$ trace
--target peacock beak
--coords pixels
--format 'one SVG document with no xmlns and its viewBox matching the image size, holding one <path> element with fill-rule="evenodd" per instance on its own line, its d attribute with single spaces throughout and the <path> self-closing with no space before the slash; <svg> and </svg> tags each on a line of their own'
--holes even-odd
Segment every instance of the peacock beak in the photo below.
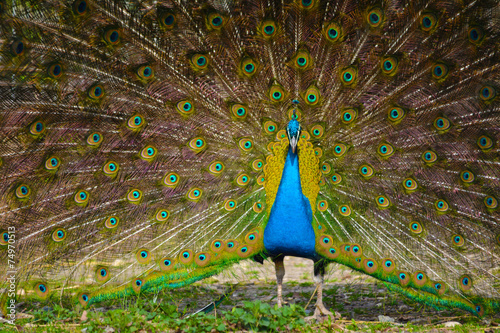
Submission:
<svg viewBox="0 0 500 333">
<path fill-rule="evenodd" d="M 289 143 L 292 149 L 292 152 L 295 153 L 296 151 L 296 149 L 298 141 L 298 137 L 293 136 L 291 137 L 290 138 Z"/>
</svg>

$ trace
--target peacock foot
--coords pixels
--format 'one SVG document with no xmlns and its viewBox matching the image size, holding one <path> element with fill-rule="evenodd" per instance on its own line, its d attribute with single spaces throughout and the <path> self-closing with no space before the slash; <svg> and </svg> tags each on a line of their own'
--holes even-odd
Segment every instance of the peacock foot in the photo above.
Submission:
<svg viewBox="0 0 500 333">
<path fill-rule="evenodd" d="M 337 312 L 333 313 L 327 310 L 325 306 L 321 303 L 322 304 L 316 304 L 314 315 L 306 317 L 305 320 L 306 322 L 310 322 L 314 320 L 321 323 L 329 318 L 334 321 L 341 318 L 341 314 Z"/>
</svg>

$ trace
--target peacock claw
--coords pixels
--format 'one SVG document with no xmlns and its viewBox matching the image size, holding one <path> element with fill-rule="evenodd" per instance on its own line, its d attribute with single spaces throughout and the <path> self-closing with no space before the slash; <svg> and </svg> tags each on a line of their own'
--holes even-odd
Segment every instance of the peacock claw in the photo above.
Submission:
<svg viewBox="0 0 500 333">
<path fill-rule="evenodd" d="M 329 311 L 325 308 L 323 304 L 320 305 L 316 305 L 314 315 L 306 317 L 304 321 L 309 322 L 315 320 L 320 323 L 328 319 L 329 318 L 334 321 L 341 318 L 341 314 L 337 312 L 333 313 Z"/>
</svg>

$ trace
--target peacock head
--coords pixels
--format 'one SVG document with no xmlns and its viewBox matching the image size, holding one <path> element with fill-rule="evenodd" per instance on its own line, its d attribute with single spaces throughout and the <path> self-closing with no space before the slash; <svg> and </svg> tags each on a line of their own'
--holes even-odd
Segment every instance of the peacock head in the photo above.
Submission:
<svg viewBox="0 0 500 333">
<path fill-rule="evenodd" d="M 297 118 L 296 110 L 294 108 L 292 118 L 289 122 L 287 128 L 287 133 L 289 141 L 290 147 L 292 148 L 292 152 L 295 153 L 300 135 L 301 133 L 301 127 L 299 122 Z M 298 103 L 293 103 L 296 104 Z"/>
</svg>

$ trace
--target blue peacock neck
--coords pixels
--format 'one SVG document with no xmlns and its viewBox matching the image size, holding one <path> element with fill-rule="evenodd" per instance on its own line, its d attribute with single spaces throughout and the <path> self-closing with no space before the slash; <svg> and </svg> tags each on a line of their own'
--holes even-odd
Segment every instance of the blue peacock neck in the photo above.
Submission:
<svg viewBox="0 0 500 333">
<path fill-rule="evenodd" d="M 264 245 L 267 251 L 271 256 L 286 255 L 297 256 L 312 259 L 316 259 L 315 242 L 315 234 L 312 225 L 312 212 L 309 200 L 303 195 L 301 185 L 299 166 L 298 152 L 289 147 L 281 179 L 276 198 L 272 207 L 268 222 L 264 231 Z"/>
</svg>

